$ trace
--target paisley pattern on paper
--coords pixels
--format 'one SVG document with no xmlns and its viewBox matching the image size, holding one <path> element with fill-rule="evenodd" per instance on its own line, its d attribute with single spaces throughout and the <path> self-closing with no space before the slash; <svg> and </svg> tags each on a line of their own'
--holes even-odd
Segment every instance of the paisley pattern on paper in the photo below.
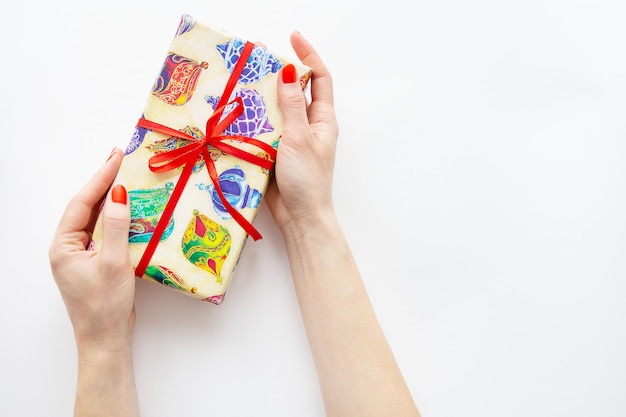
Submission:
<svg viewBox="0 0 626 417">
<path fill-rule="evenodd" d="M 247 184 L 245 172 L 238 166 L 224 171 L 219 175 L 218 180 L 221 189 L 226 199 L 237 211 L 246 208 L 257 208 L 261 202 L 262 194 L 257 190 L 252 188 Z M 213 184 L 202 184 L 195 184 L 201 190 L 205 190 L 210 194 L 215 211 L 224 219 L 228 219 L 232 218 L 231 214 L 227 211 L 216 190 Z"/>
<path fill-rule="evenodd" d="M 222 283 L 221 270 L 223 264 L 227 258 L 230 251 L 232 238 L 228 230 L 224 227 L 202 214 L 198 210 L 194 210 L 193 215 L 183 236 L 181 244 L 184 256 L 194 265 L 213 274 L 216 278 L 216 282 Z"/>
<path fill-rule="evenodd" d="M 254 138 L 260 134 L 275 131 L 269 121 L 266 106 L 262 95 L 255 90 L 249 89 L 242 89 L 234 93 L 234 97 L 241 97 L 243 104 L 243 113 L 230 125 L 224 130 L 224 135 L 239 135 Z M 221 97 L 208 95 L 204 98 L 212 107 L 215 111 Z M 234 107 L 234 103 L 226 106 L 221 119 L 227 116 Z"/>
<path fill-rule="evenodd" d="M 257 82 L 269 74 L 278 72 L 283 66 L 277 58 L 267 49 L 255 45 L 243 69 L 238 81 L 244 84 L 248 84 Z M 224 59 L 227 69 L 231 74 L 245 46 L 245 41 L 239 38 L 235 38 L 230 41 L 216 46 L 218 51 Z"/>
<path fill-rule="evenodd" d="M 203 62 L 199 63 L 193 60 L 174 53 L 169 53 L 166 58 L 160 73 L 154 84 L 152 94 L 161 100 L 172 105 L 182 105 L 190 100 L 195 90 L 197 80 L 202 70 L 208 68 L 208 62 Z"/>
<path fill-rule="evenodd" d="M 154 281 L 177 290 L 194 294 L 197 292 L 197 288 L 189 285 L 179 276 L 175 272 L 170 269 L 160 265 L 150 265 L 146 268 L 145 275 Z"/>
<path fill-rule="evenodd" d="M 132 190 L 128 192 L 130 204 L 131 220 L 129 234 L 129 243 L 133 244 L 138 243 L 147 243 L 150 239 L 165 208 L 174 186 L 173 182 L 167 182 L 163 188 L 145 189 Z M 174 220 L 172 216 L 160 240 L 164 240 L 169 237 L 174 227 Z"/>
<path fill-rule="evenodd" d="M 170 137 L 166 139 L 156 141 L 152 144 L 146 147 L 157 155 L 168 151 L 180 148 L 191 142 L 190 140 L 176 137 Z M 198 139 L 204 139 L 205 135 L 201 130 L 195 127 L 187 126 L 180 131 Z M 225 153 L 211 145 L 207 145 L 212 160 L 215 161 Z M 204 168 L 205 162 L 203 156 L 199 155 L 193 169 L 194 174 Z M 182 166 L 177 169 L 182 170 Z"/>
</svg>

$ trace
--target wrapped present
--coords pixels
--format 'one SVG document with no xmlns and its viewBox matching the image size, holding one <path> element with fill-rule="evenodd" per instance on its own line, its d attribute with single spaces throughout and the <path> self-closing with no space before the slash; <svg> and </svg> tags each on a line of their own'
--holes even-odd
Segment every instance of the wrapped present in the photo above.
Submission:
<svg viewBox="0 0 626 417">
<path fill-rule="evenodd" d="M 190 296 L 216 304 L 221 303 L 231 282 L 237 264 L 248 236 L 256 240 L 262 237 L 252 224 L 268 186 L 282 129 L 282 117 L 277 100 L 277 78 L 281 69 L 289 61 L 264 48 L 201 23 L 185 14 L 180 23 L 127 149 L 115 181 L 124 185 L 128 191 L 131 216 L 129 235 L 130 256 L 137 276 L 172 288 Z M 294 61 L 303 90 L 311 77 L 311 69 Z M 98 217 L 92 237 L 92 248 L 97 249 L 102 241 L 102 219 Z"/>
</svg>

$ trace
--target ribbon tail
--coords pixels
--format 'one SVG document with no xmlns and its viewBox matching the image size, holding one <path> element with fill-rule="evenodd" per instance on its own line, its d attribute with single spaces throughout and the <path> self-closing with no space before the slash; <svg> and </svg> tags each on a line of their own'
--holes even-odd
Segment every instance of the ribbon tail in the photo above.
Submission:
<svg viewBox="0 0 626 417">
<path fill-rule="evenodd" d="M 187 163 L 185 166 L 177 183 L 159 220 L 151 238 L 135 270 L 135 275 L 139 277 L 143 276 L 167 226 L 171 218 L 180 197 L 189 179 L 195 163 Z"/>
<path fill-rule="evenodd" d="M 203 152 L 206 163 L 206 166 L 210 177 L 214 185 L 215 190 L 218 194 L 223 205 L 236 222 L 256 241 L 263 238 L 262 237 L 259 231 L 240 213 L 230 204 L 222 192 L 216 170 L 212 160 L 204 147 Z"/>
</svg>

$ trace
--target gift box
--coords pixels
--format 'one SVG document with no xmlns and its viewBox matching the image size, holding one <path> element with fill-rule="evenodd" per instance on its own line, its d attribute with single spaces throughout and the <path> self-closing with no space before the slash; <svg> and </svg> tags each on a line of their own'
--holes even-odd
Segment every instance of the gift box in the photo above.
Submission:
<svg viewBox="0 0 626 417">
<path fill-rule="evenodd" d="M 131 216 L 129 235 L 130 257 L 137 276 L 166 286 L 192 297 L 216 304 L 221 303 L 232 280 L 234 272 L 248 236 L 256 240 L 262 237 L 252 224 L 268 186 L 282 130 L 282 118 L 277 99 L 277 78 L 282 67 L 290 61 L 267 49 L 197 21 L 191 16 L 183 15 L 179 25 L 128 146 L 114 184 L 122 183 L 128 191 Z M 306 87 L 311 75 L 311 68 L 291 61 L 296 66 L 302 88 Z M 99 216 L 92 235 L 92 249 L 98 249 L 102 241 L 102 224 Z"/>
</svg>

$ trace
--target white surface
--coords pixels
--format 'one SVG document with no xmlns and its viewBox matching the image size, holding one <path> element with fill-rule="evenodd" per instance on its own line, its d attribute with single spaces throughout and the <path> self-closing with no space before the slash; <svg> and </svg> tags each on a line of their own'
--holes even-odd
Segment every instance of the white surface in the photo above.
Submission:
<svg viewBox="0 0 626 417">
<path fill-rule="evenodd" d="M 14 2 L 0 12 L 3 150 L 0 154 L 3 282 L 0 305 L 0 416 L 71 416 L 76 376 L 75 351 L 70 324 L 48 268 L 47 245 L 66 202 L 117 145 L 125 148 L 182 13 L 188 13 L 239 36 L 261 41 L 278 52 L 292 56 L 287 35 L 296 28 L 315 44 L 333 72 L 341 133 L 334 188 L 336 205 L 379 317 L 424 417 L 623 416 L 626 409 L 626 220 L 626 122 L 625 7 L 621 1 L 487 1 L 405 2 L 393 0 L 371 6 L 333 1 L 301 2 L 244 0 L 239 2 L 159 1 L 70 2 Z M 229 295 L 220 307 L 201 303 L 146 282 L 138 282 L 135 350 L 137 382 L 143 416 L 322 416 L 323 409 L 280 238 L 265 207 L 255 222 L 265 239 L 248 242 Z"/>
</svg>

